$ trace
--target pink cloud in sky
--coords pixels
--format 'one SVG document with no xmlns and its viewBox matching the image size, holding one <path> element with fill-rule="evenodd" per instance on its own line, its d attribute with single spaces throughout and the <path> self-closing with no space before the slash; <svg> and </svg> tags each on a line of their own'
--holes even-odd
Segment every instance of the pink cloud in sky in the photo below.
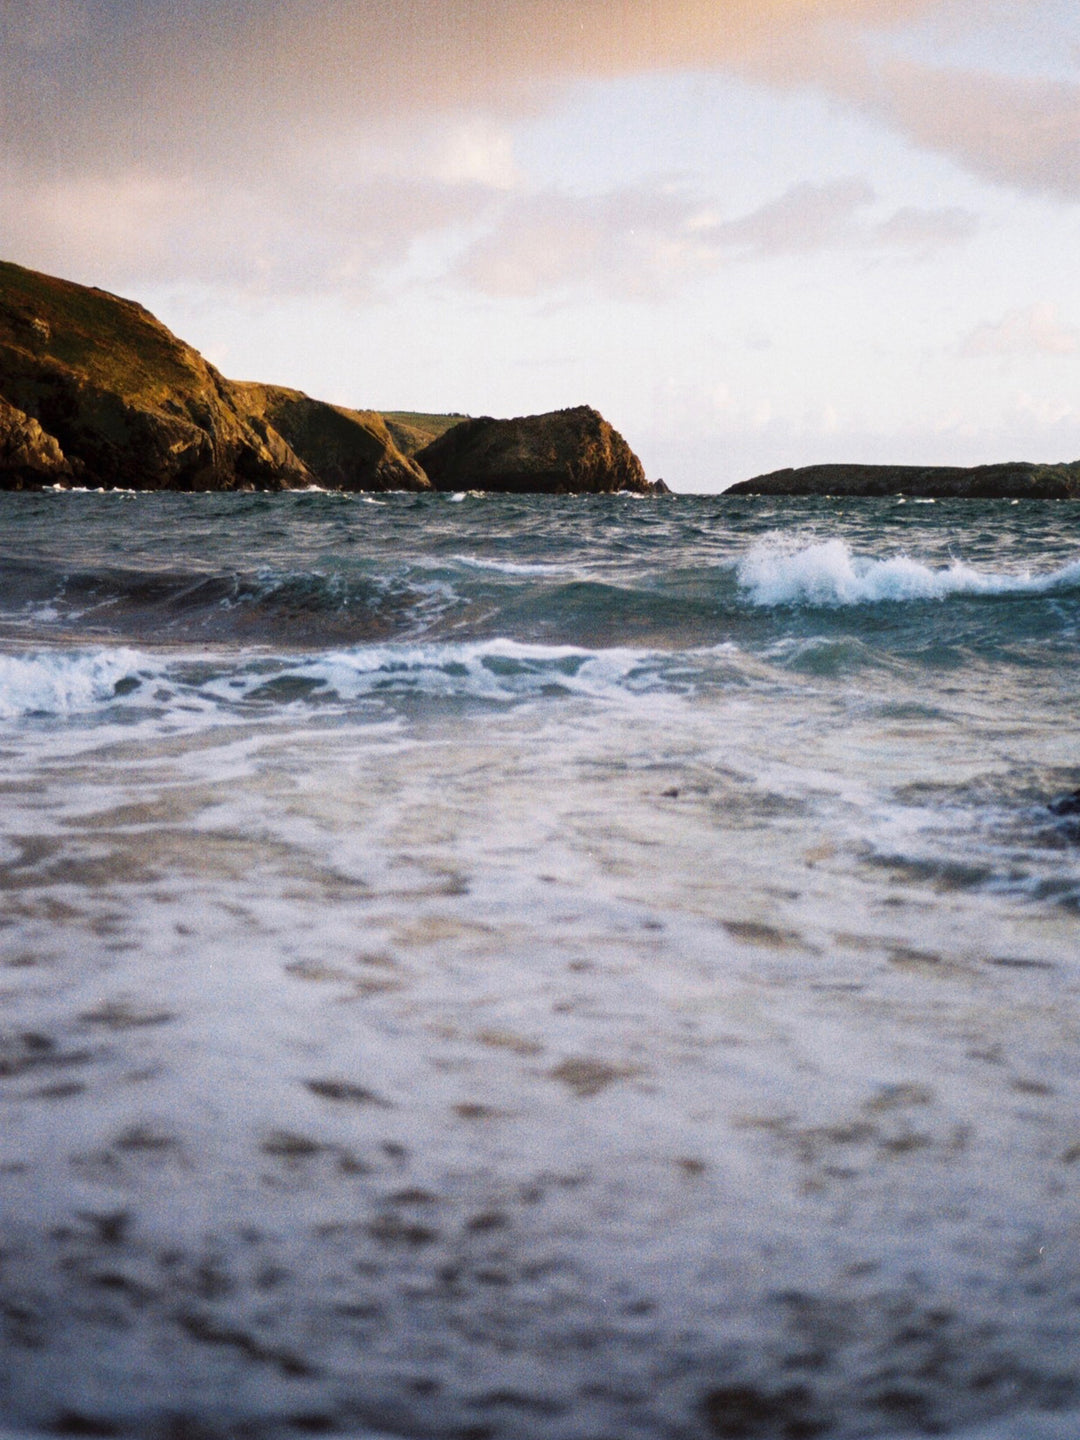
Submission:
<svg viewBox="0 0 1080 1440">
<path fill-rule="evenodd" d="M 1059 321 L 1055 308 L 1048 304 L 1036 304 L 1029 307 L 1011 311 L 996 321 L 985 321 L 969 334 L 961 345 L 960 353 L 966 357 L 1028 355 L 1037 354 L 1055 356 L 1073 355 L 1080 347 L 1080 330 Z"/>
<path fill-rule="evenodd" d="M 919 256 L 969 238 L 977 231 L 977 217 L 958 207 L 939 209 L 906 206 L 877 221 L 868 215 L 878 198 L 867 180 L 848 176 L 831 182 L 797 184 L 745 215 L 723 220 L 715 219 L 711 207 L 670 185 L 637 186 L 593 196 L 576 196 L 554 192 L 508 197 L 501 201 L 494 226 L 465 252 L 454 271 L 458 279 L 491 295 L 526 296 L 581 285 L 619 299 L 660 300 L 683 281 L 727 264 L 834 250 Z"/>
<path fill-rule="evenodd" d="M 861 109 L 920 145 L 1000 184 L 1080 199 L 1080 86 L 1070 81 L 937 67 L 910 59 L 886 59 L 867 43 L 892 26 L 956 11 L 958 24 L 976 24 L 956 0 L 438 0 L 259 0 L 180 0 L 132 5 L 106 0 L 0 0 L 0 78 L 4 149 L 35 172 L 140 167 L 204 172 L 245 163 L 253 174 L 273 169 L 330 127 L 362 121 L 411 126 L 426 113 L 487 111 L 511 116 L 545 104 L 565 81 L 678 69 L 727 71 L 773 86 L 815 88 Z"/>
</svg>

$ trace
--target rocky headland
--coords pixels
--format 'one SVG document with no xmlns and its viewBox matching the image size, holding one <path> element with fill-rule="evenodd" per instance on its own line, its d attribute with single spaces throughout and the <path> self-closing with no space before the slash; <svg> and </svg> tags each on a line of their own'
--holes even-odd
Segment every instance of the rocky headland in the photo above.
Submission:
<svg viewBox="0 0 1080 1440">
<path fill-rule="evenodd" d="M 506 493 L 667 493 L 664 483 L 647 481 L 641 462 L 618 432 L 594 408 L 582 406 L 539 415 L 503 420 L 486 417 L 462 421 L 418 453 L 416 458 L 437 489 L 456 491 L 471 489 Z"/>
<path fill-rule="evenodd" d="M 652 486 L 629 446 L 595 410 L 585 407 L 505 421 L 447 415 L 389 414 L 338 407 L 284 387 L 229 380 L 138 303 L 0 261 L 0 490 L 76 486 L 180 491 L 326 489 L 353 491 L 464 489 L 559 493 L 663 492 L 662 481 Z"/>
<path fill-rule="evenodd" d="M 49 468 L 49 482 L 152 489 L 214 490 L 239 487 L 277 489 L 312 483 L 311 472 L 281 436 L 267 424 L 244 413 L 225 378 L 142 307 L 127 300 L 5 263 L 0 266 L 0 394 L 8 408 L 8 431 L 22 436 L 2 470 L 6 487 L 22 487 Z"/>
<path fill-rule="evenodd" d="M 782 496 L 881 497 L 894 495 L 938 499 L 961 498 L 1002 499 L 1080 499 L 1080 463 L 1044 465 L 1021 462 L 1007 462 L 970 467 L 825 464 L 779 470 L 730 486 L 726 495 L 752 494 Z"/>
</svg>

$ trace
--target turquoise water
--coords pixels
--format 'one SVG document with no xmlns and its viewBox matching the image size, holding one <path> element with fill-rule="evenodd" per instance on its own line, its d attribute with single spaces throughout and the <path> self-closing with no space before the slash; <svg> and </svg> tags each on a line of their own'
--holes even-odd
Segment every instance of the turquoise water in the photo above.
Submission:
<svg viewBox="0 0 1080 1440">
<path fill-rule="evenodd" d="M 1080 1402 L 1079 820 L 1049 806 L 1079 785 L 1080 512 L 1067 503 L 446 497 L 47 495 L 0 495 L 0 1247 L 0 1422 L 34 1431 L 145 1436 L 326 1433 L 509 1437 L 858 1436 L 1056 1425 Z"/>
</svg>

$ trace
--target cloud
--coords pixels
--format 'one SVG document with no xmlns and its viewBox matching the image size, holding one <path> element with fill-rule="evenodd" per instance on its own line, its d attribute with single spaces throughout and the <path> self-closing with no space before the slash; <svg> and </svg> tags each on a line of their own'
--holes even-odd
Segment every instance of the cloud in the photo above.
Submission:
<svg viewBox="0 0 1080 1440">
<path fill-rule="evenodd" d="M 501 207 L 494 226 L 468 249 L 454 268 L 454 277 L 489 295 L 530 296 L 583 284 L 622 298 L 656 299 L 676 276 L 688 273 L 708 262 L 712 250 L 695 235 L 694 222 L 700 206 L 668 187 L 627 187 L 597 196 L 572 196 L 556 192 L 513 196 Z"/>
<path fill-rule="evenodd" d="M 983 322 L 965 338 L 960 348 L 960 355 L 967 357 L 1034 355 L 1038 354 L 1056 356 L 1074 354 L 1080 347 L 1080 331 L 1059 322 L 1054 307 L 1047 304 L 1036 304 L 1024 309 L 1011 311 L 999 320 Z"/>
<path fill-rule="evenodd" d="M 728 71 L 775 85 L 812 85 L 899 129 L 918 145 L 949 154 L 966 167 L 1006 183 L 1074 198 L 1080 196 L 1080 87 L 1072 83 L 938 69 L 911 61 L 899 62 L 867 43 L 896 26 L 951 11 L 978 24 L 955 0 L 438 0 L 170 0 L 0 0 L 0 102 L 9 154 L 59 170 L 227 166 L 239 161 L 272 169 L 277 154 L 327 128 L 360 122 L 410 124 L 436 113 L 514 114 L 547 101 L 563 81 L 676 69 Z"/>
<path fill-rule="evenodd" d="M 1017 421 L 1026 421 L 1030 429 L 1062 430 L 1075 436 L 1080 427 L 1080 408 L 1073 404 L 1051 400 L 1044 397 L 1034 397 L 1026 392 L 1020 392 L 1015 399 L 1013 414 Z"/>
<path fill-rule="evenodd" d="M 865 109 L 889 122 L 920 147 L 947 155 L 969 171 L 1000 184 L 1069 201 L 1080 200 L 1080 86 L 1066 81 L 1011 77 L 895 63 L 867 73 L 864 84 L 849 87 Z"/>
<path fill-rule="evenodd" d="M 424 178 L 359 182 L 333 187 L 290 172 L 280 177 L 270 192 L 265 184 L 226 183 L 204 177 L 163 178 L 152 171 L 125 175 L 68 177 L 31 183 L 23 176 L 20 204 L 0 212 L 0 253 L 19 255 L 32 249 L 39 267 L 93 283 L 109 275 L 111 284 L 133 286 L 191 281 L 250 294 L 307 292 L 323 289 L 369 294 L 382 272 L 407 261 L 417 239 L 476 223 L 500 192 L 477 183 Z M 13 190 L 11 179 L 0 170 L 0 188 Z"/>
<path fill-rule="evenodd" d="M 147 167 L 107 176 L 91 173 L 40 178 L 0 168 L 0 185 L 21 200 L 0 212 L 0 250 L 11 255 L 33 253 L 39 267 L 94 281 L 106 276 L 113 285 L 198 281 L 256 294 L 336 288 L 369 294 L 381 274 L 407 262 L 417 240 L 432 237 L 452 280 L 489 295 L 531 297 L 581 286 L 620 299 L 660 300 L 688 280 L 728 264 L 837 250 L 916 257 L 966 238 L 977 225 L 968 211 L 905 208 L 877 221 L 875 191 L 859 176 L 796 185 L 741 217 L 718 219 L 715 205 L 663 180 L 584 196 L 552 190 L 533 193 L 521 187 L 502 131 L 466 122 L 431 134 L 408 153 L 416 174 L 394 176 L 396 152 L 366 154 L 350 165 L 339 152 L 297 151 L 270 174 L 162 173 Z"/>
<path fill-rule="evenodd" d="M 961 207 L 936 208 L 905 206 L 879 222 L 864 218 L 865 212 L 878 201 L 876 193 L 867 180 L 861 177 L 846 177 L 820 183 L 802 182 L 743 217 L 699 230 L 699 240 L 708 241 L 716 252 L 748 259 L 838 249 L 861 249 L 911 255 L 922 254 L 966 240 L 976 232 L 979 222 L 973 213 Z"/>
<path fill-rule="evenodd" d="M 858 211 L 874 203 L 875 193 L 866 179 L 851 177 L 820 184 L 804 183 L 794 185 L 777 198 L 740 219 L 713 226 L 708 234 L 715 248 L 745 255 L 764 256 L 812 251 L 851 243 L 855 235 L 854 218 Z"/>
<path fill-rule="evenodd" d="M 893 248 L 913 254 L 926 255 L 943 247 L 961 243 L 973 237 L 979 228 L 978 219 L 970 210 L 959 206 L 930 208 L 907 206 L 900 208 L 876 227 L 875 235 L 884 248 Z"/>
<path fill-rule="evenodd" d="M 527 297 L 580 285 L 620 299 L 658 300 L 688 279 L 729 264 L 836 250 L 921 257 L 933 249 L 967 239 L 978 226 L 968 210 L 903 208 L 878 221 L 866 214 L 878 203 L 874 189 L 862 177 L 845 177 L 830 181 L 798 184 L 745 215 L 729 220 L 716 219 L 714 207 L 666 183 L 623 188 L 595 196 L 573 196 L 558 192 L 510 196 L 499 206 L 495 225 L 465 251 L 453 269 L 457 279 L 489 295 Z"/>
<path fill-rule="evenodd" d="M 879 222 L 861 218 L 861 213 L 876 203 L 877 195 L 866 179 L 851 176 L 826 183 L 799 183 L 747 216 L 715 227 L 713 240 L 719 250 L 730 249 L 747 259 L 841 248 L 873 250 L 904 255 L 923 255 L 970 238 L 978 230 L 978 220 L 974 213 L 962 207 L 932 208 L 905 206 Z"/>
<path fill-rule="evenodd" d="M 178 275 L 243 276 L 248 284 L 296 286 L 339 274 L 363 279 L 406 258 L 413 241 L 446 228 L 487 228 L 460 265 L 459 275 L 491 293 L 526 294 L 584 281 L 610 293 L 658 294 L 682 278 L 726 262 L 848 246 L 913 257 L 964 240 L 976 227 L 967 210 L 907 208 L 875 222 L 865 181 L 828 181 L 796 187 L 750 215 L 720 220 L 682 195 L 645 188 L 584 200 L 521 193 L 511 134 L 519 117 L 550 102 L 567 82 L 662 70 L 713 69 L 773 86 L 815 87 L 988 179 L 1065 199 L 1080 199 L 1080 87 L 1070 83 L 944 70 L 892 58 L 879 42 L 894 27 L 953 10 L 957 0 L 438 0 L 19 0 L 0 0 L 0 244 L 17 259 L 119 284 Z"/>
</svg>

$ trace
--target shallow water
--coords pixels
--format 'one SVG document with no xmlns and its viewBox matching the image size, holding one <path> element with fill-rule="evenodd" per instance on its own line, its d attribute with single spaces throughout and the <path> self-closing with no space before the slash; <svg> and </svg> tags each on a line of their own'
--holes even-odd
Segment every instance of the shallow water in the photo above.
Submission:
<svg viewBox="0 0 1080 1440">
<path fill-rule="evenodd" d="M 36 1432 L 160 1436 L 378 1431 L 414 1437 L 851 1436 L 1063 1424 L 1080 1399 L 1079 825 L 1046 805 L 1080 783 L 1076 741 L 1080 515 L 1068 504 L 394 497 L 0 495 L 0 1204 L 0 1420 Z"/>
</svg>

